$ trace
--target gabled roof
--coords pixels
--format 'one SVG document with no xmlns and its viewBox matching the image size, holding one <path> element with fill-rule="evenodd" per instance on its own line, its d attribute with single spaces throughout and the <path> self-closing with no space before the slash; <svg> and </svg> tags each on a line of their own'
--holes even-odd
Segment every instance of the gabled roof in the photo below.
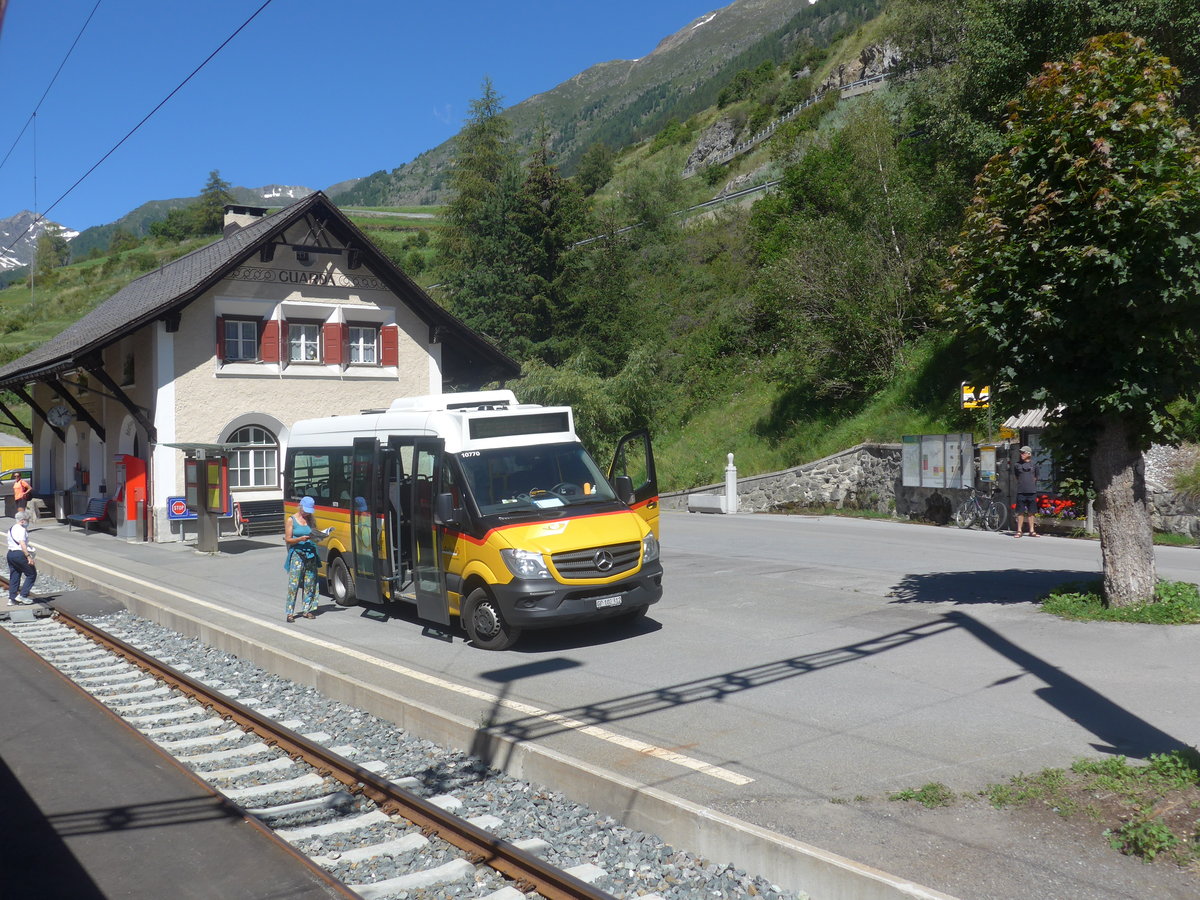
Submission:
<svg viewBox="0 0 1200 900">
<path fill-rule="evenodd" d="M 363 262 L 431 328 L 438 327 L 443 347 L 443 372 L 447 381 L 475 384 L 517 376 L 520 365 L 437 304 L 385 256 L 322 192 L 316 192 L 273 214 L 253 222 L 212 243 L 136 279 L 59 334 L 22 357 L 0 368 L 0 387 L 24 384 L 80 366 L 82 361 L 150 323 L 185 307 L 297 222 L 310 216 L 324 222 L 327 230 L 345 244 L 361 249 Z"/>
</svg>

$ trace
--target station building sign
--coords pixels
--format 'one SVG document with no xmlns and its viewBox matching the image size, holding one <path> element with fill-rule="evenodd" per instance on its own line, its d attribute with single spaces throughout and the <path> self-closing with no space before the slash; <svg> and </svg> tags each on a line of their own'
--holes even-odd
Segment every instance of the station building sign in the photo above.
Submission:
<svg viewBox="0 0 1200 900">
<path fill-rule="evenodd" d="M 235 280 L 263 283 L 277 283 L 293 285 L 329 286 L 367 290 L 385 290 L 386 286 L 381 280 L 373 275 L 326 270 L 313 270 L 309 271 L 281 268 L 269 268 L 250 266 L 241 266 L 230 273 L 228 277 Z"/>
</svg>

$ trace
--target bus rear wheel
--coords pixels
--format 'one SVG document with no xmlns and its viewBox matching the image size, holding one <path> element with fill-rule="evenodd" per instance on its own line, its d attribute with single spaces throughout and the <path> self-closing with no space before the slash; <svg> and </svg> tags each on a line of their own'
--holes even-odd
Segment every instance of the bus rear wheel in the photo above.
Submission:
<svg viewBox="0 0 1200 900">
<path fill-rule="evenodd" d="M 329 566 L 328 584 L 331 595 L 337 605 L 347 607 L 356 605 L 356 597 L 353 577 L 342 557 L 338 556 Z"/>
<path fill-rule="evenodd" d="M 497 603 L 484 588 L 476 588 L 467 596 L 461 620 L 469 638 L 479 648 L 489 650 L 504 650 L 512 646 L 520 636 L 521 630 L 510 625 L 504 618 Z"/>
</svg>

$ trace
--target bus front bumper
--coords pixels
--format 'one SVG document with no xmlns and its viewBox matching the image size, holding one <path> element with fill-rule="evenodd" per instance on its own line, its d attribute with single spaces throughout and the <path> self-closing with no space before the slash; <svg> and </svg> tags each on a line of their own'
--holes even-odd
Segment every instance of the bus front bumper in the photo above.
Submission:
<svg viewBox="0 0 1200 900">
<path fill-rule="evenodd" d="M 604 585 L 567 585 L 554 581 L 526 581 L 515 579 L 507 584 L 490 586 L 504 617 L 511 625 L 524 629 L 548 628 L 588 621 L 597 621 L 617 617 L 657 602 L 662 596 L 662 565 L 656 561 L 644 566 L 638 573 L 620 581 Z"/>
</svg>

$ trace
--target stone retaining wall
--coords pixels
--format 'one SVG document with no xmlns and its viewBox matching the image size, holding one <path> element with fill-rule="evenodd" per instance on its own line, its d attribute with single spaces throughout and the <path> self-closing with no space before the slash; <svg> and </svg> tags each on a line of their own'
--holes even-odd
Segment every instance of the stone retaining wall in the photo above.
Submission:
<svg viewBox="0 0 1200 900">
<path fill-rule="evenodd" d="M 893 510 L 900 469 L 900 445 L 861 444 L 835 455 L 787 470 L 738 479 L 738 512 L 761 512 L 775 510 L 789 506 L 871 509 L 886 512 Z M 689 495 L 724 492 L 724 483 L 661 495 L 660 502 L 664 509 L 687 509 Z"/>
<path fill-rule="evenodd" d="M 861 444 L 820 460 L 786 470 L 738 479 L 738 512 L 743 513 L 812 508 L 861 509 L 889 512 L 900 518 L 926 520 L 941 524 L 948 522 L 954 507 L 968 494 L 962 489 L 908 488 L 901 486 L 901 444 Z M 1172 489 L 1174 471 L 1192 464 L 1197 450 L 1154 446 L 1146 456 L 1147 484 L 1149 489 L 1153 524 L 1156 530 L 1189 535 L 1200 539 L 1200 500 L 1180 495 Z M 723 482 L 661 495 L 660 503 L 663 509 L 686 510 L 692 494 L 725 494 Z"/>
</svg>

